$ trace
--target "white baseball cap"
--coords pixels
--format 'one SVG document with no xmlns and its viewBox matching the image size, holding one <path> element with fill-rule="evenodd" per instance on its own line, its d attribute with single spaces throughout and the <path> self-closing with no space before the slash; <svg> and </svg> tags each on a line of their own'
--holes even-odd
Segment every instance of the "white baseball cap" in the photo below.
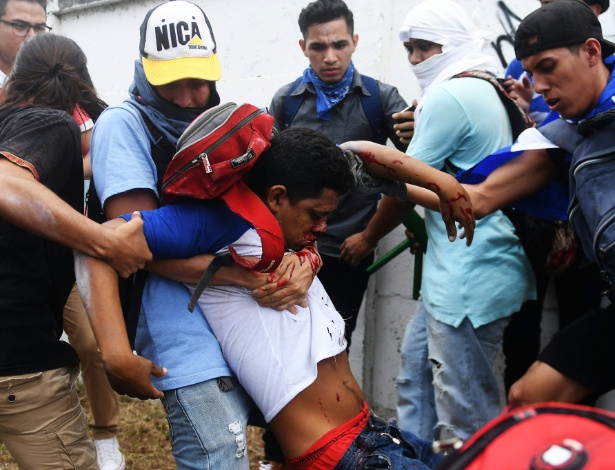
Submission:
<svg viewBox="0 0 615 470">
<path fill-rule="evenodd" d="M 140 52 L 146 77 L 150 84 L 156 86 L 162 85 L 186 78 L 193 78 L 214 81 L 219 80 L 221 74 L 215 38 L 208 18 L 200 7 L 192 3 L 181 0 L 171 0 L 154 8 L 148 12 L 140 28 Z"/>
</svg>

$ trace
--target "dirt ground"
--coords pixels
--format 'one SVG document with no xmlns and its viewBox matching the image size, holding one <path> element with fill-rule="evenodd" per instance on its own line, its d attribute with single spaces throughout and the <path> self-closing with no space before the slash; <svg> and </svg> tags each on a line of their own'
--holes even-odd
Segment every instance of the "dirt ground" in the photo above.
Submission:
<svg viewBox="0 0 615 470">
<path fill-rule="evenodd" d="M 120 424 L 118 438 L 127 463 L 126 468 L 130 470 L 170 470 L 175 468 L 168 432 L 168 427 L 163 409 L 159 401 L 142 401 L 125 397 L 120 397 Z M 258 470 L 258 462 L 263 457 L 262 429 L 248 426 L 247 435 L 251 470 Z M 18 470 L 18 468 L 2 444 L 0 442 L 0 470 Z M 90 421 L 91 415 L 85 394 L 80 392 L 81 401 Z"/>
</svg>

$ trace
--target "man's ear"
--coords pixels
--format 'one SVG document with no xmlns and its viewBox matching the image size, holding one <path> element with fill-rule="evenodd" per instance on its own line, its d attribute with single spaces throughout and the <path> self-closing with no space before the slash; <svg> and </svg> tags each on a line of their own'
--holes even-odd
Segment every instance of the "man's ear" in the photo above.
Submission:
<svg viewBox="0 0 615 470">
<path fill-rule="evenodd" d="M 285 186 L 281 185 L 274 185 L 266 190 L 265 203 L 271 212 L 275 215 L 280 209 L 284 203 L 288 199 L 287 192 Z"/>
<path fill-rule="evenodd" d="M 299 40 L 299 45 L 304 55 L 307 57 L 307 51 L 306 47 L 305 38 L 304 40 L 303 38 Z"/>
<path fill-rule="evenodd" d="M 602 63 L 602 55 L 601 51 L 602 47 L 600 43 L 597 39 L 593 38 L 589 38 L 584 42 L 584 47 L 588 54 L 590 65 L 594 66 L 596 64 Z"/>
<path fill-rule="evenodd" d="M 358 34 L 354 33 L 352 37 L 353 47 L 353 52 L 355 51 L 358 44 L 359 37 Z"/>
</svg>

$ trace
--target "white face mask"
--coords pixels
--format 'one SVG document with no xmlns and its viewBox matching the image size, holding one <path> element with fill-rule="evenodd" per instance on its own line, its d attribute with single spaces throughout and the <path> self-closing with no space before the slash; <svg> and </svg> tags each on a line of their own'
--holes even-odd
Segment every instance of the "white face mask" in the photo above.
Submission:
<svg viewBox="0 0 615 470">
<path fill-rule="evenodd" d="M 439 53 L 432 56 L 420 63 L 415 65 L 411 65 L 411 70 L 416 76 L 422 89 L 425 90 L 429 85 L 433 83 L 435 78 L 445 69 L 450 62 L 449 57 L 450 53 L 444 52 Z"/>
<path fill-rule="evenodd" d="M 400 38 L 403 42 L 407 42 L 411 39 L 422 39 L 442 45 L 442 53 L 433 56 L 419 64 L 411 67 L 425 93 L 435 86 L 454 75 L 467 70 L 477 69 L 496 74 L 499 72 L 499 66 L 492 55 L 488 55 L 482 50 L 488 42 L 488 36 L 486 32 L 478 29 L 469 14 L 455 0 L 426 0 L 416 6 L 409 12 L 400 31 Z"/>
</svg>

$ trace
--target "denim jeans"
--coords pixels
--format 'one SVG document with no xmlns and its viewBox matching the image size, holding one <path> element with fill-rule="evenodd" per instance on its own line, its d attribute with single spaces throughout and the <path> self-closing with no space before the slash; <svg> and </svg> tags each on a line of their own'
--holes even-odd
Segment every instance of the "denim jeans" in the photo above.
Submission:
<svg viewBox="0 0 615 470">
<path fill-rule="evenodd" d="M 397 411 L 400 427 L 428 440 L 450 438 L 456 436 L 464 440 L 500 413 L 502 407 L 499 384 L 492 367 L 501 345 L 504 330 L 510 318 L 504 318 L 475 329 L 467 318 L 457 328 L 438 321 L 426 311 L 423 303 L 419 302 L 417 310 L 407 325 L 401 348 L 401 366 L 396 385 L 398 396 Z"/>
<path fill-rule="evenodd" d="M 397 427 L 394 420 L 386 421 L 372 414 L 366 426 L 355 439 L 335 468 L 335 470 L 377 469 L 400 470 L 408 469 L 417 470 L 433 469 L 442 457 L 432 452 L 430 442 L 421 439 L 408 432 L 402 431 Z"/>
<path fill-rule="evenodd" d="M 253 403 L 241 386 L 233 379 L 224 377 L 164 392 L 165 396 L 162 400 L 167 413 L 173 453 L 178 469 L 221 470 L 247 470 L 249 466 L 247 451 L 246 430 L 248 417 Z"/>
</svg>

